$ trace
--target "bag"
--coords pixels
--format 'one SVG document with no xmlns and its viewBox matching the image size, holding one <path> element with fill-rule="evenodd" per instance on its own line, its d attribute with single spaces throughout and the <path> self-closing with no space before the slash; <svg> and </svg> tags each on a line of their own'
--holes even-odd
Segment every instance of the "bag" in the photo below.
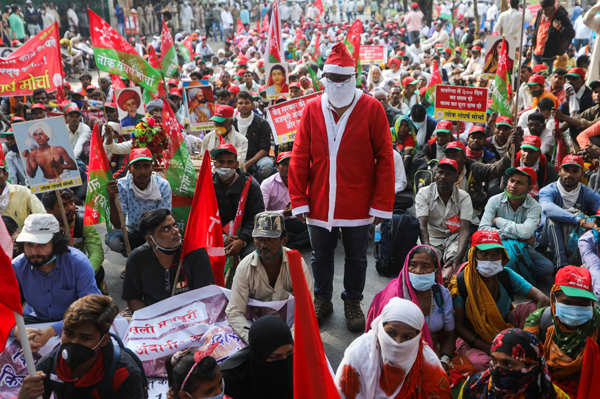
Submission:
<svg viewBox="0 0 600 399">
<path fill-rule="evenodd" d="M 385 220 L 381 225 L 381 240 L 375 252 L 376 262 L 376 269 L 379 274 L 385 277 L 397 277 L 402 267 L 406 256 L 411 249 L 416 245 L 419 234 L 419 224 L 417 219 L 409 214 L 404 213 L 402 214 L 394 214 L 391 220 Z"/>
</svg>

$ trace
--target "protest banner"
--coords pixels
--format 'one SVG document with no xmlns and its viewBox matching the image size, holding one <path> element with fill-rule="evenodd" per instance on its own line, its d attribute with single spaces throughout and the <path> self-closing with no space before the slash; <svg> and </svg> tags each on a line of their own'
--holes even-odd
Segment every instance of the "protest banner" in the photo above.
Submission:
<svg viewBox="0 0 600 399">
<path fill-rule="evenodd" d="M 460 86 L 438 85 L 436 87 L 434 117 L 439 120 L 443 119 L 479 123 L 486 123 L 486 118 L 487 98 L 488 90 L 485 88 L 480 88 Z"/>
<path fill-rule="evenodd" d="M 319 96 L 322 93 L 312 93 L 302 97 L 289 100 L 285 102 L 273 105 L 267 108 L 267 117 L 273 133 L 275 144 L 278 145 L 294 141 L 296 133 L 302 114 L 307 102 Z"/>
<path fill-rule="evenodd" d="M 121 125 L 121 134 L 129 134 L 134 130 L 135 126 L 145 115 L 144 105 L 142 98 L 141 90 L 138 86 L 133 88 L 129 88 L 119 89 L 117 92 L 117 106 L 118 114 Z"/>
<path fill-rule="evenodd" d="M 362 64 L 387 64 L 387 53 L 384 45 L 361 45 L 359 54 Z"/>
<path fill-rule="evenodd" d="M 205 80 L 200 81 L 183 81 L 182 84 L 184 95 L 184 101 L 189 121 L 189 130 L 193 133 L 197 133 L 205 129 L 210 129 L 214 127 L 214 122 L 210 120 L 214 113 L 215 106 L 212 86 Z"/>
<path fill-rule="evenodd" d="M 0 58 L 0 96 L 31 95 L 35 89 L 44 89 L 48 91 L 54 91 L 63 84 L 63 75 L 59 44 L 59 38 L 58 25 L 54 23 L 36 35 L 5 58 Z"/>
<path fill-rule="evenodd" d="M 21 345 L 15 337 L 9 337 L 3 351 L 0 354 L 0 399 L 13 399 L 17 397 L 23 381 L 27 374 L 26 364 Z M 118 315 L 115 319 L 109 331 L 122 339 L 127 331 L 128 322 L 124 317 Z M 38 353 L 34 354 L 34 359 L 36 363 L 44 356 L 50 353 L 56 346 L 60 344 L 60 337 L 56 336 L 50 338 L 46 344 L 42 347 Z M 28 324 L 27 328 L 44 329 L 53 323 L 41 323 L 37 324 Z"/>
<path fill-rule="evenodd" d="M 66 123 L 63 117 L 54 117 L 41 120 L 33 120 L 12 125 L 16 142 L 21 158 L 29 187 L 33 193 L 38 193 L 82 185 L 82 181 L 68 136 Z"/>
<path fill-rule="evenodd" d="M 164 361 L 167 356 L 190 347 L 206 348 L 215 342 L 219 342 L 219 346 L 214 350 L 213 355 L 217 361 L 222 361 L 247 345 L 233 331 L 227 323 L 225 311 L 230 295 L 230 290 L 212 285 L 174 296 L 134 312 L 123 342 L 142 359 L 147 376 L 165 377 Z M 292 296 L 289 300 L 270 302 L 262 302 L 250 299 L 245 317 L 253 321 L 266 314 L 278 314 L 291 326 L 293 322 L 293 306 L 294 300 Z"/>
<path fill-rule="evenodd" d="M 0 47 L 0 58 L 5 58 L 12 54 L 17 48 L 11 47 Z"/>
</svg>

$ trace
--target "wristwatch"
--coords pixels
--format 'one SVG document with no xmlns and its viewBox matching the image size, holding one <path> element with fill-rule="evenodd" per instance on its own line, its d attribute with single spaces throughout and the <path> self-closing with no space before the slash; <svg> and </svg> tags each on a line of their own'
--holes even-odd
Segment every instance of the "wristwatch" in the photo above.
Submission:
<svg viewBox="0 0 600 399">
<path fill-rule="evenodd" d="M 450 365 L 451 361 L 450 357 L 448 355 L 444 354 L 440 359 L 441 364 Z"/>
</svg>

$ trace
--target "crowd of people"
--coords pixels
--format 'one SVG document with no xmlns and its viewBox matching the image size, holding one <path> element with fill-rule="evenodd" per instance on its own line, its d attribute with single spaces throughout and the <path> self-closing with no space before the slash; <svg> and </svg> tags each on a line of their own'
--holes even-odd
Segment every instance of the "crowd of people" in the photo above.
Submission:
<svg viewBox="0 0 600 399">
<path fill-rule="evenodd" d="M 63 84 L 64 102 L 53 92 L 38 88 L 28 97 L 1 97 L 0 209 L 5 226 L 14 240 L 13 267 L 20 287 L 26 323 L 52 323 L 44 329 L 27 328 L 27 337 L 34 353 L 58 336 L 61 343 L 37 362 L 37 375 L 25 377 L 18 398 L 144 398 L 148 387 L 141 361 L 109 329 L 118 313 L 125 316 L 178 294 L 211 285 L 223 278 L 231 293 L 225 311 L 228 324 L 247 347 L 221 363 L 211 348 L 179 351 L 165 359 L 170 398 L 293 398 L 294 328 L 276 314 L 252 320 L 247 312 L 250 300 L 281 301 L 295 294 L 291 270 L 301 268 L 314 302 L 314 314 L 320 327 L 328 324 L 333 311 L 335 249 L 341 239 L 344 250 L 342 298 L 347 329 L 356 335 L 332 377 L 343 398 L 580 398 L 600 383 L 590 377 L 598 357 L 600 274 L 600 51 L 595 38 L 600 31 L 600 3 L 586 9 L 577 4 L 568 10 L 553 0 L 542 0 L 537 8 L 520 9 L 520 1 L 511 0 L 504 11 L 499 4 L 437 2 L 427 11 L 418 3 L 364 1 L 280 2 L 282 62 L 269 69 L 265 58 L 269 38 L 263 26 L 275 4 L 268 2 L 136 2 L 134 9 L 114 2 L 114 27 L 145 59 L 161 51 L 161 22 L 173 31 L 176 47 L 192 46 L 192 55 L 178 54 L 178 74 L 161 82 L 164 94 L 147 102 L 141 115 L 139 94 L 116 100 L 115 76 L 90 72 L 95 66 L 91 46 L 86 44 L 88 17 L 72 7 L 62 16 L 50 2 L 39 8 L 30 1 L 6 7 L 2 20 L 2 40 L 15 48 L 54 22 L 61 23 L 61 56 L 70 81 Z M 165 103 L 181 126 L 185 145 L 195 158 L 208 154 L 228 262 L 232 263 L 225 276 L 215 276 L 208 251 L 201 247 L 181 257 L 183 237 L 175 212 L 175 192 L 154 152 L 123 127 L 128 117 L 132 125 L 163 126 Z M 111 231 L 84 224 L 83 211 L 93 128 L 98 127 L 113 179 L 106 185 Z M 431 95 L 436 83 L 488 89 L 485 123 L 440 118 Z M 13 130 L 15 124 L 63 115 L 75 159 L 46 149 L 49 137 L 32 129 L 31 139 L 41 143 L 35 154 L 19 151 Z M 268 106 L 317 92 L 319 96 L 306 102 L 293 142 L 277 144 L 267 113 Z M 36 196 L 26 185 L 39 166 L 45 174 L 57 165 L 81 172 L 84 185 Z M 214 96 L 206 130 L 192 131 L 184 82 L 207 81 Z M 489 47 L 501 36 L 509 44 L 508 113 L 493 105 L 500 81 L 488 67 L 499 57 Z M 360 44 L 384 47 L 386 63 L 358 63 L 345 37 L 356 19 L 361 21 Z M 122 255 L 122 287 L 107 286 L 104 255 L 109 250 Z M 368 263 L 374 263 L 378 274 L 392 279 L 374 298 L 364 296 Z M 293 250 L 310 253 L 310 262 L 294 262 Z M 120 77 L 123 87 L 135 87 L 135 82 Z M 112 297 L 119 297 L 127 304 L 120 310 Z M 374 248 L 375 262 L 368 262 L 368 248 Z M 139 26 L 131 29 L 131 15 Z"/>
</svg>

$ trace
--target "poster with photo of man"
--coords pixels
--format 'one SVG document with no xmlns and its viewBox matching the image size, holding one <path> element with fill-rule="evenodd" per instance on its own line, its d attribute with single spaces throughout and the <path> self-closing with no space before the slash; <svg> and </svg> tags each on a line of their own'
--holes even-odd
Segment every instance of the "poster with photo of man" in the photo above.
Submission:
<svg viewBox="0 0 600 399">
<path fill-rule="evenodd" d="M 53 117 L 48 119 L 28 121 L 12 125 L 16 142 L 23 164 L 28 184 L 33 193 L 38 193 L 82 185 L 82 180 L 75 159 L 74 153 L 69 141 L 66 123 L 63 117 Z"/>
<path fill-rule="evenodd" d="M 183 81 L 184 100 L 189 121 L 190 132 L 195 133 L 205 129 L 211 129 L 215 123 L 209 120 L 213 116 L 215 108 L 213 90 L 208 81 Z"/>
<path fill-rule="evenodd" d="M 143 104 L 141 90 L 138 86 L 134 88 L 125 88 L 117 91 L 117 102 L 118 114 L 121 125 L 121 130 L 123 134 L 129 134 L 134 130 L 135 126 L 145 115 L 144 102 Z"/>
</svg>

